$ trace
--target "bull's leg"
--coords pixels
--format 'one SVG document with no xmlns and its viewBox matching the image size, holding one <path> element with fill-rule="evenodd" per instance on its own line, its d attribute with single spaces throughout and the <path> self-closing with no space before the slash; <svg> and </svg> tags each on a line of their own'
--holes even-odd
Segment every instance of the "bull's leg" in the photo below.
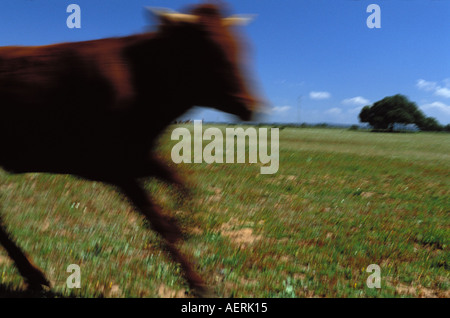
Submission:
<svg viewBox="0 0 450 318">
<path fill-rule="evenodd" d="M 189 189 L 185 185 L 184 180 L 176 173 L 165 163 L 155 155 L 153 155 L 145 159 L 141 166 L 137 167 L 137 175 L 141 176 L 146 175 L 144 176 L 154 177 L 174 185 L 181 191 L 186 195 L 189 195 L 190 193 Z"/>
<path fill-rule="evenodd" d="M 147 194 L 137 180 L 125 180 L 115 183 L 128 197 L 135 206 L 150 222 L 152 228 L 162 236 L 165 241 L 168 252 L 174 261 L 179 263 L 183 269 L 184 275 L 188 283 L 197 295 L 202 296 L 208 296 L 210 295 L 205 283 L 200 276 L 196 273 L 188 259 L 181 252 L 176 246 L 176 242 L 182 238 L 182 233 L 178 226 L 163 215 L 159 207 L 152 202 Z"/>
<path fill-rule="evenodd" d="M 138 182 L 137 180 L 128 180 L 126 181 L 122 181 L 117 184 L 122 191 L 131 201 L 139 211 L 141 213 L 147 218 L 150 223 L 152 228 L 162 236 L 164 240 L 170 243 L 175 243 L 182 238 L 182 232 L 176 224 L 170 221 L 168 217 L 165 216 L 157 205 L 152 202 L 145 191 Z"/>
<path fill-rule="evenodd" d="M 45 276 L 42 271 L 29 260 L 25 254 L 14 242 L 6 231 L 0 217 L 0 243 L 6 250 L 11 259 L 13 260 L 19 272 L 25 279 L 30 289 L 41 289 L 41 285 L 44 285 L 50 287 L 50 283 Z"/>
</svg>

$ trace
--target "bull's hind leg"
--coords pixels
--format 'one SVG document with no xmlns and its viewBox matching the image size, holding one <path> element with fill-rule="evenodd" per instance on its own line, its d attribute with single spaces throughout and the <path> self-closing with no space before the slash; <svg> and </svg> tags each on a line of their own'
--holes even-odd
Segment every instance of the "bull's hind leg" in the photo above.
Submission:
<svg viewBox="0 0 450 318">
<path fill-rule="evenodd" d="M 19 272 L 26 281 L 30 289 L 41 289 L 41 286 L 44 285 L 50 287 L 50 283 L 45 276 L 42 271 L 29 260 L 25 254 L 15 243 L 10 236 L 6 231 L 0 217 L 0 243 L 6 250 L 11 259 L 13 260 Z"/>
<path fill-rule="evenodd" d="M 177 247 L 176 244 L 182 237 L 182 232 L 176 224 L 163 215 L 159 207 L 152 202 L 147 194 L 137 180 L 125 180 L 116 183 L 122 191 L 131 201 L 135 206 L 148 220 L 154 230 L 160 234 L 165 241 L 168 252 L 174 261 L 180 264 L 183 270 L 185 278 L 189 285 L 197 295 L 201 297 L 208 296 L 213 296 L 209 292 L 202 278 L 197 274 L 192 265 L 187 258 Z"/>
</svg>

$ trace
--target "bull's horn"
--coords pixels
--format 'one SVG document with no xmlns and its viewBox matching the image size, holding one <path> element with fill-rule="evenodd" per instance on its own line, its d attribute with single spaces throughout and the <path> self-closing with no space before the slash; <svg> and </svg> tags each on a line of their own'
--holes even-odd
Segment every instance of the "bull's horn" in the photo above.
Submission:
<svg viewBox="0 0 450 318">
<path fill-rule="evenodd" d="M 245 15 L 233 15 L 229 17 L 225 18 L 222 19 L 222 21 L 223 25 L 228 26 L 235 26 L 233 25 L 243 26 L 247 25 L 257 16 L 254 14 L 249 14 Z"/>
<path fill-rule="evenodd" d="M 198 16 L 189 14 L 178 13 L 178 12 L 171 10 L 173 9 L 162 8 L 146 7 L 146 9 L 153 13 L 156 16 L 167 19 L 170 21 L 179 22 L 194 22 L 198 21 Z"/>
</svg>

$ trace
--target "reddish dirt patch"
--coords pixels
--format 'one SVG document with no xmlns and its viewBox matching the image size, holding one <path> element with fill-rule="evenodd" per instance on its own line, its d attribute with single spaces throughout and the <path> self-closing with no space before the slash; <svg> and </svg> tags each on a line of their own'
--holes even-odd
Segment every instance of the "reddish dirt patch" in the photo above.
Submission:
<svg viewBox="0 0 450 318">
<path fill-rule="evenodd" d="M 222 235 L 226 236 L 234 243 L 238 245 L 248 245 L 253 243 L 261 239 L 262 236 L 256 235 L 252 232 L 254 232 L 252 228 L 247 227 L 236 229 L 235 228 L 239 226 L 239 222 L 236 219 L 232 218 L 229 222 L 222 225 L 221 230 Z"/>
</svg>

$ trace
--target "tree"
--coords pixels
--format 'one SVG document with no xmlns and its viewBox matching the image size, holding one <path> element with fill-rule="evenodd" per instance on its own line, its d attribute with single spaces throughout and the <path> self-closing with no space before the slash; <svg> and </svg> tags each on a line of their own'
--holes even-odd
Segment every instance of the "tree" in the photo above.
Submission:
<svg viewBox="0 0 450 318">
<path fill-rule="evenodd" d="M 444 129 L 444 127 L 440 125 L 438 121 L 435 118 L 431 117 L 426 117 L 419 123 L 416 125 L 423 131 L 440 131 Z"/>
<path fill-rule="evenodd" d="M 393 130 L 395 124 L 414 124 L 422 130 L 441 130 L 442 126 L 434 118 L 425 116 L 422 111 L 418 109 L 417 105 L 413 102 L 409 101 L 407 97 L 403 95 L 397 94 L 397 95 L 386 97 L 381 100 L 376 102 L 371 106 L 367 106 L 363 107 L 359 115 L 359 121 L 369 123 L 374 129 L 381 130 Z"/>
</svg>

